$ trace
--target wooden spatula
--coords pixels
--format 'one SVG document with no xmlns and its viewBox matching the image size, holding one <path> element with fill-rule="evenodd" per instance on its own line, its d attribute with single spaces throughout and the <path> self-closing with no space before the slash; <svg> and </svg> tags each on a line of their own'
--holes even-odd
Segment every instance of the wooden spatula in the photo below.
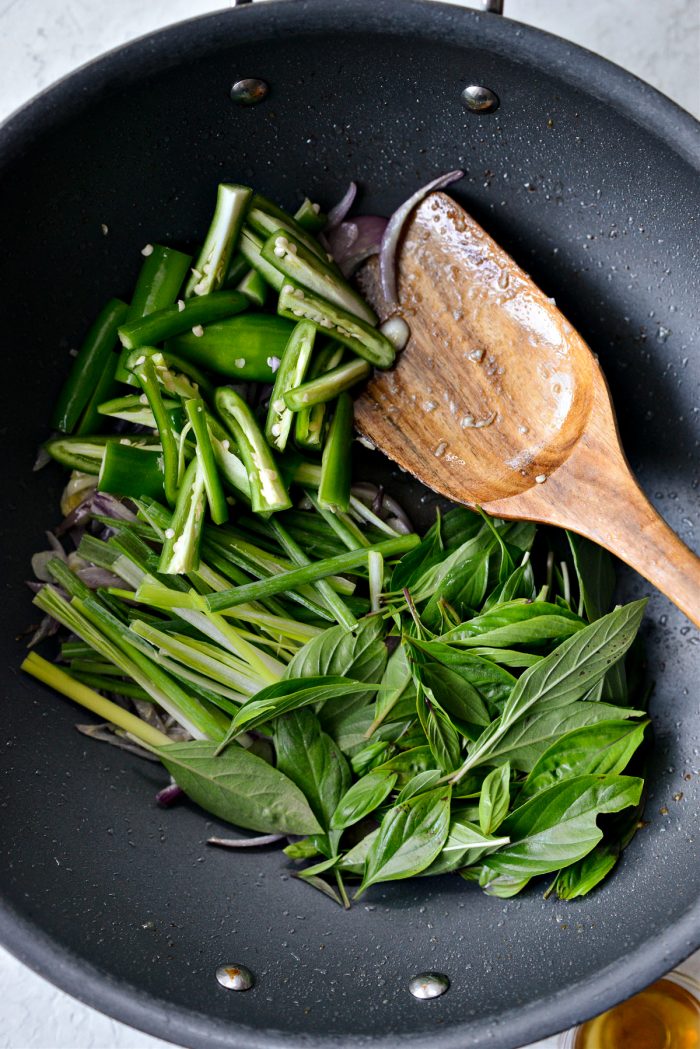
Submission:
<svg viewBox="0 0 700 1049">
<path fill-rule="evenodd" d="M 658 515 L 636 483 L 621 448 L 607 384 L 592 351 L 541 290 L 459 205 L 442 193 L 432 193 L 416 209 L 406 227 L 398 258 L 399 312 L 410 325 L 411 338 L 393 370 L 376 373 L 354 407 L 358 428 L 382 451 L 432 489 L 453 500 L 505 518 L 529 519 L 568 528 L 592 539 L 628 563 L 671 599 L 696 625 L 700 625 L 700 562 Z M 365 293 L 383 319 L 390 312 L 381 292 L 375 259 L 359 276 Z"/>
</svg>

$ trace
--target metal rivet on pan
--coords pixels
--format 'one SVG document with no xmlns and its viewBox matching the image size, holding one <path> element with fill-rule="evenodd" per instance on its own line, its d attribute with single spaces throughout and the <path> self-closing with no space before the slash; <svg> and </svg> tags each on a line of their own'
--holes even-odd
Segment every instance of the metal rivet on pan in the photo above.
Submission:
<svg viewBox="0 0 700 1049">
<path fill-rule="evenodd" d="M 410 992 L 415 998 L 423 1000 L 428 999 L 437 998 L 446 992 L 450 986 L 449 978 L 444 974 L 436 972 L 425 972 L 416 975 L 410 979 L 408 987 Z"/>
<path fill-rule="evenodd" d="M 500 104 L 500 100 L 494 91 L 488 88 L 477 85 L 470 85 L 465 88 L 461 95 L 462 104 L 471 112 L 480 113 L 486 113 L 495 111 Z"/>
<path fill-rule="evenodd" d="M 264 81 L 257 78 L 245 78 L 234 83 L 231 89 L 230 96 L 233 101 L 238 104 L 248 106 L 254 105 L 263 101 L 266 97 L 269 91 L 269 85 Z"/>
<path fill-rule="evenodd" d="M 246 991 L 253 987 L 254 981 L 253 974 L 244 966 L 233 964 L 220 966 L 216 971 L 216 978 L 220 985 L 225 988 L 236 991 Z"/>
</svg>

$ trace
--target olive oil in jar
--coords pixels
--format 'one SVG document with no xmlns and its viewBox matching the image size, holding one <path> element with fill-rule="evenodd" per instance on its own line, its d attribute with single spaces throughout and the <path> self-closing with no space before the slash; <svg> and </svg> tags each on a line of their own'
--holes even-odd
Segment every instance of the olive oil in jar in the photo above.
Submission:
<svg viewBox="0 0 700 1049">
<path fill-rule="evenodd" d="M 572 1049 L 700 1049 L 700 1002 L 690 990 L 671 979 L 665 978 L 658 981 L 642 992 L 583 1025 L 575 1033 Z"/>
</svg>

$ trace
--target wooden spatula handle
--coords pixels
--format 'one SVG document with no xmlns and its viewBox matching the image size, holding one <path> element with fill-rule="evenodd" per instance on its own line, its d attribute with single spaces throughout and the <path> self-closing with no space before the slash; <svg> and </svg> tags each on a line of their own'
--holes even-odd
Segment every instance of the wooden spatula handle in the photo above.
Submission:
<svg viewBox="0 0 700 1049">
<path fill-rule="evenodd" d="M 652 506 L 629 472 L 616 493 L 604 491 L 597 500 L 594 494 L 587 508 L 585 521 L 572 522 L 573 528 L 604 546 L 638 572 L 671 600 L 696 626 L 700 626 L 700 559 L 681 540 Z"/>
</svg>

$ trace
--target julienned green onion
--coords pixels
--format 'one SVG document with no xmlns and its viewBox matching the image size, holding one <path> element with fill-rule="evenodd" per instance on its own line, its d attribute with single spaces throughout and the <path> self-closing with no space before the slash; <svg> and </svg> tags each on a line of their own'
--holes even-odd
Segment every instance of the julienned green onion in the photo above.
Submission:
<svg viewBox="0 0 700 1049">
<path fill-rule="evenodd" d="M 285 393 L 284 398 L 287 407 L 294 412 L 317 405 L 324 404 L 350 389 L 369 376 L 372 367 L 364 360 L 355 358 Z"/>
<path fill-rule="evenodd" d="M 287 445 L 293 421 L 293 413 L 285 401 L 285 395 L 303 382 L 313 350 L 316 332 L 315 327 L 308 322 L 301 322 L 293 328 L 276 373 L 274 386 L 270 397 L 265 432 L 265 436 L 269 444 L 278 451 L 283 452 Z"/>
<path fill-rule="evenodd" d="M 374 549 L 387 558 L 397 556 L 406 552 L 418 545 L 419 538 L 412 534 L 394 538 L 360 550 L 343 553 L 278 575 L 265 580 L 239 586 L 230 590 L 211 595 L 206 599 L 207 607 L 214 611 L 224 611 L 237 605 L 270 596 L 341 573 L 348 572 L 367 564 L 367 551 Z"/>
<path fill-rule="evenodd" d="M 252 194 L 251 188 L 239 185 L 219 184 L 216 205 L 211 225 L 196 261 L 185 291 L 186 298 L 192 295 L 203 296 L 222 287 L 233 251 L 236 247 L 238 238 Z"/>
<path fill-rule="evenodd" d="M 240 395 L 230 388 L 221 388 L 216 393 L 216 407 L 223 422 L 233 435 L 248 473 L 252 507 L 255 512 L 273 512 L 291 507 L 291 501 L 281 478 L 278 467 L 250 408 Z"/>
<path fill-rule="evenodd" d="M 103 720 L 110 722 L 141 741 L 153 746 L 160 746 L 170 743 L 170 738 L 158 729 L 76 680 L 54 664 L 50 663 L 35 652 L 30 652 L 21 665 L 21 669 L 70 698 L 95 714 Z"/>
</svg>

